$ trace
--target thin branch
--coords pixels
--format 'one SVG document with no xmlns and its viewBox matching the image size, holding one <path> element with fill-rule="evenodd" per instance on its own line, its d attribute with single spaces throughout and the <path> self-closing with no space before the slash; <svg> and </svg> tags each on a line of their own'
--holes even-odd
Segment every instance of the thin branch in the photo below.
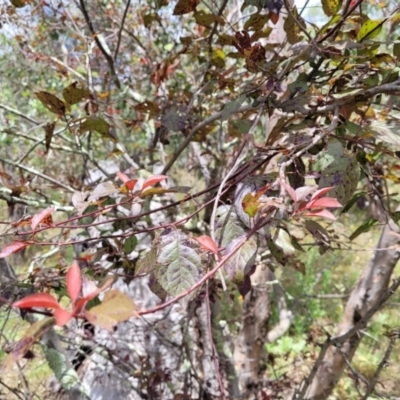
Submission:
<svg viewBox="0 0 400 400">
<path fill-rule="evenodd" d="M 7 159 L 1 158 L 0 157 L 0 161 L 1 161 L 7 164 L 12 165 L 15 167 L 17 167 L 26 171 L 41 178 L 54 184 L 57 186 L 61 187 L 72 193 L 76 191 L 72 187 L 65 185 L 62 183 L 46 175 L 45 175 L 34 169 L 12 161 Z"/>
<path fill-rule="evenodd" d="M 0 108 L 1 108 L 18 116 L 36 125 L 40 125 L 40 122 L 28 116 L 23 113 L 8 106 L 3 104 L 0 104 Z"/>
<path fill-rule="evenodd" d="M 395 343 L 399 338 L 399 333 L 398 329 L 394 333 L 390 335 L 389 342 L 388 346 L 382 359 L 378 366 L 378 367 L 368 385 L 366 392 L 362 398 L 361 400 L 367 400 L 374 389 L 375 386 L 379 375 L 383 368 L 388 364 L 388 360 L 393 350 Z"/>
<path fill-rule="evenodd" d="M 172 158 L 164 168 L 161 174 L 166 174 L 176 161 L 180 155 L 186 148 L 196 133 L 204 127 L 213 122 L 221 118 L 222 112 L 221 111 L 207 118 L 198 124 L 192 129 L 188 135 L 175 152 Z M 264 106 L 264 102 L 261 102 L 255 106 L 251 105 L 241 106 L 235 113 L 245 112 L 259 109 L 259 108 Z"/>
<path fill-rule="evenodd" d="M 393 295 L 400 285 L 400 278 L 396 278 L 393 283 L 384 293 L 381 297 L 357 323 L 343 335 L 332 338 L 328 338 L 323 345 L 320 353 L 309 375 L 303 379 L 299 395 L 297 391 L 294 393 L 293 400 L 303 400 L 309 386 L 313 380 L 318 370 L 322 363 L 327 350 L 331 346 L 336 346 L 336 348 L 364 328 L 373 315 L 380 309 L 382 305 L 386 303 L 389 298 Z"/>
<path fill-rule="evenodd" d="M 221 394 L 221 399 L 224 400 L 226 399 L 225 392 L 220 371 L 217 353 L 213 339 L 212 327 L 211 314 L 209 294 L 209 283 L 207 280 L 206 285 L 206 298 L 205 296 L 207 316 L 208 333 L 211 351 L 211 354 L 214 365 L 216 375 Z"/>
<path fill-rule="evenodd" d="M 71 206 L 60 206 L 57 202 L 53 201 L 47 202 L 31 199 L 27 199 L 10 195 L 9 193 L 5 193 L 2 191 L 6 190 L 11 193 L 11 190 L 7 188 L 0 188 L 0 199 L 9 202 L 9 203 L 20 204 L 36 208 L 42 208 L 51 205 L 55 206 L 55 210 L 70 212 L 75 210 L 75 208 Z"/>
<path fill-rule="evenodd" d="M 123 28 L 124 26 L 128 11 L 130 6 L 131 0 L 128 0 L 123 16 L 118 34 L 118 37 L 116 49 L 114 55 L 114 62 L 118 61 L 117 60 L 118 55 L 121 41 Z"/>
<path fill-rule="evenodd" d="M 99 38 L 98 34 L 94 28 L 91 20 L 87 11 L 86 6 L 84 0 L 78 0 L 83 14 L 90 31 L 97 45 L 104 56 L 108 64 L 112 78 L 113 78 L 114 82 L 118 89 L 121 89 L 121 84 L 117 75 L 115 68 L 114 61 L 111 54 L 105 49 Z"/>
<path fill-rule="evenodd" d="M 237 244 L 230 253 L 225 255 L 212 270 L 207 273 L 197 282 L 193 286 L 186 290 L 182 292 L 173 298 L 166 302 L 152 308 L 138 311 L 138 314 L 141 315 L 151 314 L 166 308 L 175 303 L 181 299 L 185 297 L 201 286 L 210 279 L 217 273 L 219 269 L 223 267 L 226 263 L 247 241 L 255 232 L 264 226 L 270 221 L 265 221 L 261 224 L 257 224 L 247 233 L 246 237 L 241 240 Z M 400 284 L 400 278 L 399 280 L 399 286 Z"/>
</svg>

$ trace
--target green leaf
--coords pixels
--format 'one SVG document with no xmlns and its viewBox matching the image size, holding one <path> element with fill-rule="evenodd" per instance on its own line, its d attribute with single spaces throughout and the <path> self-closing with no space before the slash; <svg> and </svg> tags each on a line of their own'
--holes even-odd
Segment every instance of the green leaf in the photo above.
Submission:
<svg viewBox="0 0 400 400">
<path fill-rule="evenodd" d="M 102 136 L 106 138 L 110 139 L 114 142 L 118 141 L 114 134 L 113 134 L 111 130 L 111 126 L 105 120 L 100 117 L 95 116 L 91 116 L 84 119 L 81 123 L 79 129 L 80 133 L 88 131 L 94 131 L 98 133 Z"/>
<path fill-rule="evenodd" d="M 237 284 L 243 282 L 245 277 L 249 272 L 253 264 L 254 264 L 257 252 L 257 244 L 254 238 L 250 237 L 236 253 L 231 257 L 229 259 L 224 266 L 224 269 L 230 279 Z M 245 237 L 247 235 L 243 234 L 243 235 L 238 237 L 234 239 L 227 245 L 225 250 L 225 254 L 229 254 Z"/>
<path fill-rule="evenodd" d="M 91 95 L 90 91 L 85 88 L 77 87 L 78 83 L 74 82 L 63 90 L 63 96 L 66 102 L 71 105 L 79 103 L 82 99 L 90 96 Z"/>
<path fill-rule="evenodd" d="M 360 192 L 355 194 L 354 195 L 347 203 L 343 208 L 340 213 L 341 214 L 348 212 L 355 203 L 361 198 L 367 194 L 364 192 Z"/>
<path fill-rule="evenodd" d="M 204 269 L 202 257 L 197 253 L 200 252 L 199 245 L 196 241 L 190 239 L 183 233 L 176 230 L 170 230 L 163 234 L 159 238 L 159 253 L 157 257 L 157 269 L 155 272 L 156 277 L 163 288 L 170 296 L 175 296 L 188 289 L 198 282 Z M 184 300 L 185 305 L 194 295 L 194 292 Z"/>
<path fill-rule="evenodd" d="M 222 25 L 224 25 L 225 21 L 220 17 L 210 13 L 206 13 L 205 11 L 201 10 L 196 12 L 193 15 L 197 23 L 198 24 L 202 26 L 208 27 L 217 22 Z"/>
<path fill-rule="evenodd" d="M 133 252 L 138 242 L 136 236 L 130 236 L 130 237 L 126 239 L 123 245 L 123 249 L 125 254 L 129 254 Z"/>
<path fill-rule="evenodd" d="M 243 102 L 246 100 L 246 95 L 243 94 L 239 96 L 239 97 L 232 101 L 226 104 L 223 108 L 221 112 L 221 120 L 223 121 L 228 119 L 230 115 L 238 111 Z"/>
<path fill-rule="evenodd" d="M 378 221 L 374 219 L 370 219 L 364 223 L 355 230 L 349 237 L 350 241 L 352 241 L 361 234 L 364 233 L 369 232 L 374 225 L 378 224 Z"/>
<path fill-rule="evenodd" d="M 346 204 L 352 197 L 357 187 L 360 176 L 360 169 L 356 157 L 344 155 L 335 159 L 328 167 L 321 171 L 321 177 L 319 183 L 319 188 L 321 188 L 333 186 L 335 188 L 330 191 L 329 196 L 337 199 L 342 204 Z"/>
<path fill-rule="evenodd" d="M 287 39 L 290 44 L 295 44 L 299 42 L 301 31 L 298 25 L 293 19 L 291 16 L 288 16 L 285 21 L 284 26 L 284 31 L 285 31 L 287 35 Z M 293 8 L 292 12 L 295 19 L 305 28 L 305 25 L 303 20 L 299 15 L 296 7 L 293 7 Z"/>
<path fill-rule="evenodd" d="M 66 107 L 65 103 L 56 96 L 50 93 L 44 91 L 40 91 L 35 93 L 36 96 L 45 107 L 50 111 L 58 115 L 63 114 L 65 114 L 66 108 Z"/>
<path fill-rule="evenodd" d="M 276 259 L 277 262 L 284 266 L 288 263 L 288 258 L 284 253 L 282 249 L 276 245 L 272 239 L 268 239 L 267 241 L 267 245 L 270 251 L 272 256 Z"/>
<path fill-rule="evenodd" d="M 256 31 L 263 29 L 264 25 L 268 22 L 269 18 L 269 15 L 265 14 L 266 15 L 263 15 L 258 12 L 256 12 L 256 13 L 252 15 L 244 25 L 244 30 L 246 31 L 250 28 L 251 28 Z"/>
<path fill-rule="evenodd" d="M 324 25 L 319 32 L 320 37 L 321 36 L 325 34 L 329 27 L 335 24 L 341 19 L 341 15 L 334 15 L 327 24 Z"/>
<path fill-rule="evenodd" d="M 376 38 L 380 33 L 382 29 L 383 23 L 387 20 L 385 19 L 380 19 L 376 20 L 367 20 L 361 27 L 357 35 L 357 40 L 358 42 L 362 42 L 363 40 Z"/>
<path fill-rule="evenodd" d="M 322 0 L 322 7 L 324 12 L 327 16 L 331 16 L 336 14 L 338 12 L 342 5 L 342 0 Z"/>
<path fill-rule="evenodd" d="M 157 250 L 153 247 L 145 256 L 138 260 L 135 270 L 135 275 L 147 274 L 151 272 L 155 269 L 157 261 Z"/>
<path fill-rule="evenodd" d="M 215 235 L 217 243 L 219 247 L 225 247 L 235 238 L 240 236 L 245 233 L 245 232 L 232 206 L 223 205 L 218 207 L 216 215 L 216 224 Z"/>
<path fill-rule="evenodd" d="M 329 140 L 326 150 L 322 152 L 318 153 L 317 158 L 316 156 L 317 161 L 312 164 L 312 171 L 321 171 L 327 168 L 331 164 L 339 157 L 343 156 L 343 147 L 339 140 L 333 138 Z"/>
</svg>

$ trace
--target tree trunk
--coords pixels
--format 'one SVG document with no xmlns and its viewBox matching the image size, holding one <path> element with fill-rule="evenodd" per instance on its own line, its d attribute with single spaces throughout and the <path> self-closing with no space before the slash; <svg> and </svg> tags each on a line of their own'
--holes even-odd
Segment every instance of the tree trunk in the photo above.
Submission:
<svg viewBox="0 0 400 400">
<path fill-rule="evenodd" d="M 336 335 L 340 336 L 346 333 L 359 321 L 363 318 L 366 314 L 378 301 L 384 292 L 388 287 L 393 270 L 400 256 L 399 248 L 397 247 L 400 243 L 399 228 L 391 219 L 383 230 L 375 251 L 373 256 L 362 273 L 360 278 L 353 289 L 350 297 L 347 303 L 343 318 L 338 328 Z M 316 374 L 309 387 L 305 397 L 306 399 L 319 400 L 326 399 L 332 392 L 340 378 L 342 373 L 346 366 L 345 356 L 350 362 L 362 338 L 362 334 L 359 330 L 357 333 L 346 340 L 338 347 L 331 346 L 327 351 L 325 356 Z"/>
<path fill-rule="evenodd" d="M 270 286 L 268 283 L 269 277 L 269 271 L 266 265 L 260 263 L 251 277 L 252 288 L 245 297 L 243 302 L 242 319 L 240 330 L 238 334 L 234 351 L 234 357 L 236 368 L 239 374 L 239 380 L 243 393 L 257 391 L 264 371 L 265 361 L 265 355 L 264 346 L 267 336 L 267 324 L 270 314 L 270 302 L 269 298 Z"/>
</svg>

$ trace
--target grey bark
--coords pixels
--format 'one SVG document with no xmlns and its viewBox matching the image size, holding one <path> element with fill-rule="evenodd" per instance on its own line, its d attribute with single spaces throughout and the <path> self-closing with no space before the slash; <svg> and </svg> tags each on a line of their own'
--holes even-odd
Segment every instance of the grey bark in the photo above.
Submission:
<svg viewBox="0 0 400 400">
<path fill-rule="evenodd" d="M 269 278 L 269 270 L 265 264 L 259 264 L 251 278 L 252 287 L 245 297 L 243 303 L 242 317 L 241 326 L 237 338 L 234 351 L 234 357 L 236 368 L 239 374 L 239 381 L 241 385 L 242 391 L 250 391 L 258 387 L 263 371 L 265 353 L 264 349 L 264 345 L 267 335 L 267 324 L 270 314 L 270 303 L 269 298 L 270 286 L 268 282 Z"/>
<path fill-rule="evenodd" d="M 377 304 L 380 298 L 388 287 L 393 270 L 400 256 L 399 247 L 400 241 L 399 228 L 391 219 L 383 230 L 373 255 L 369 262 L 363 271 L 351 294 L 346 306 L 343 318 L 336 332 L 336 336 L 340 336 L 346 334 L 357 322 L 361 320 L 372 307 Z M 333 390 L 340 378 L 346 366 L 346 359 L 350 362 L 362 338 L 360 330 L 337 347 L 329 347 L 323 360 L 306 393 L 305 399 L 316 400 L 320 400 L 327 399 Z"/>
</svg>

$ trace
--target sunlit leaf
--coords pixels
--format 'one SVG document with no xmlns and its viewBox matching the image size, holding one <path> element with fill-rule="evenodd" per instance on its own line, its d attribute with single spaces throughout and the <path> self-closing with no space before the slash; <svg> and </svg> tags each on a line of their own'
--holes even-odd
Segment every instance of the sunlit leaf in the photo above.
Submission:
<svg viewBox="0 0 400 400">
<path fill-rule="evenodd" d="M 85 316 L 90 323 L 103 329 L 113 332 L 115 326 L 120 322 L 125 321 L 134 316 L 138 316 L 136 305 L 130 297 L 118 290 L 111 290 L 106 292 L 103 300 L 100 305 L 93 307 L 89 310 L 85 310 Z"/>
<path fill-rule="evenodd" d="M 274 242 L 278 246 L 282 249 L 283 253 L 287 256 L 292 256 L 295 252 L 295 248 L 292 243 L 291 237 L 288 232 L 284 229 L 278 229 L 278 233 Z"/>
<path fill-rule="evenodd" d="M 260 205 L 260 201 L 251 193 L 247 193 L 243 199 L 242 202 L 242 206 L 244 211 L 249 217 L 254 218 L 257 213 L 258 210 Z"/>
<path fill-rule="evenodd" d="M 322 0 L 322 7 L 324 12 L 327 16 L 331 16 L 337 13 L 342 5 L 342 0 Z"/>
<path fill-rule="evenodd" d="M 361 27 L 357 35 L 357 40 L 358 42 L 362 42 L 364 40 L 376 38 L 380 33 L 382 29 L 383 23 L 387 20 L 385 19 L 379 19 L 375 20 L 367 20 Z"/>
</svg>

